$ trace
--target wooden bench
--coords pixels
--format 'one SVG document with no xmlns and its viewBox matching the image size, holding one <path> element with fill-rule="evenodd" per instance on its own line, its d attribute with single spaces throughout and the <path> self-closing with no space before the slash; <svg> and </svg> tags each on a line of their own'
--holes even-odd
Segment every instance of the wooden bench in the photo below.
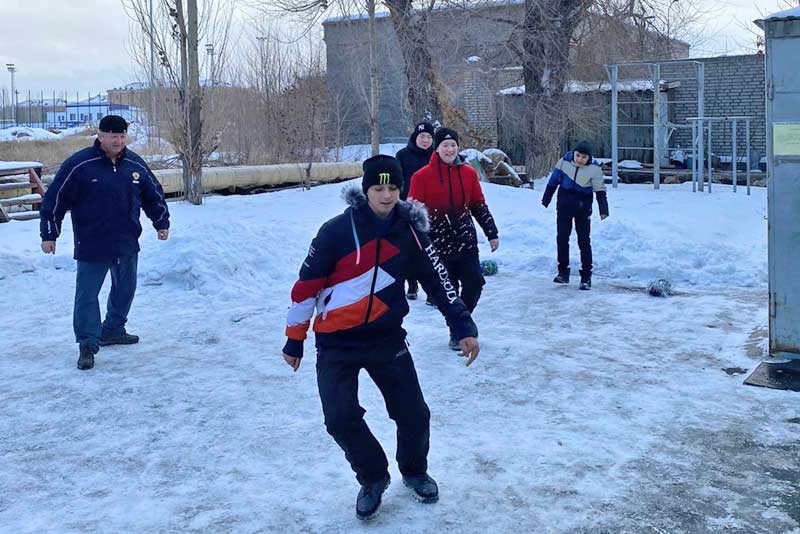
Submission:
<svg viewBox="0 0 800 534">
<path fill-rule="evenodd" d="M 0 162 L 0 223 L 12 220 L 26 220 L 38 218 L 39 205 L 45 193 L 45 187 L 41 179 L 42 164 L 33 162 Z M 22 207 L 22 210 L 13 210 L 12 207 Z"/>
</svg>

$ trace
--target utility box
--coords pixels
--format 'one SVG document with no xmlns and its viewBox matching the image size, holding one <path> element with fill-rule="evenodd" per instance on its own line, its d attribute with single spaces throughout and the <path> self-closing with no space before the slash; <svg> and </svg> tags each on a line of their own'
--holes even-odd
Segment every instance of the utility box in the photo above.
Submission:
<svg viewBox="0 0 800 534">
<path fill-rule="evenodd" d="M 800 359 L 800 67 L 800 7 L 778 12 L 756 23 L 764 30 L 766 39 L 766 110 L 767 132 L 768 212 L 769 328 L 770 355 L 778 358 L 794 360 Z"/>
</svg>

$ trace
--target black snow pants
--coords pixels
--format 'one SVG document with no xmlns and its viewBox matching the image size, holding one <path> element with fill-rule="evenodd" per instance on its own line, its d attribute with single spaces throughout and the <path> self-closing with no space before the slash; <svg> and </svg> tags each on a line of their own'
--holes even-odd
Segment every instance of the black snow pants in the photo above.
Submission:
<svg viewBox="0 0 800 534">
<path fill-rule="evenodd" d="M 365 411 L 358 402 L 358 377 L 361 369 L 365 369 L 382 394 L 389 416 L 397 424 L 397 443 L 396 458 L 401 473 L 405 476 L 423 475 L 427 470 L 427 457 L 429 449 L 429 430 L 430 412 L 424 400 L 410 352 L 403 341 L 365 349 L 319 348 L 317 362 L 317 379 L 326 428 L 328 432 L 342 449 L 360 485 L 376 482 L 388 474 L 388 461 L 380 444 L 371 432 L 363 418 Z"/>
<path fill-rule="evenodd" d="M 557 207 L 557 249 L 558 269 L 559 273 L 566 273 L 569 267 L 569 241 L 574 221 L 581 262 L 581 274 L 587 278 L 591 276 L 593 262 L 590 235 L 591 197 L 589 197 L 589 205 L 588 210 L 584 203 L 559 203 Z"/>
<path fill-rule="evenodd" d="M 465 306 L 472 313 L 476 307 L 482 292 L 482 287 L 486 284 L 481 271 L 479 257 L 477 251 L 467 255 L 449 259 L 443 258 L 442 260 L 448 272 L 449 277 Z"/>
</svg>

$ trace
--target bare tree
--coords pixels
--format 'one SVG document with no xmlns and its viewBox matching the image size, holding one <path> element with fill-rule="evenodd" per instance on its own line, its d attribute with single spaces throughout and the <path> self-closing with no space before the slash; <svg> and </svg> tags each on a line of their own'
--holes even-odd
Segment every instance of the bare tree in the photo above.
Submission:
<svg viewBox="0 0 800 534">
<path fill-rule="evenodd" d="M 378 155 L 381 135 L 380 134 L 379 109 L 380 103 L 380 74 L 377 59 L 377 41 L 375 32 L 377 0 L 276 0 L 275 5 L 287 12 L 301 15 L 307 24 L 305 33 L 326 13 L 330 12 L 349 13 L 359 13 L 365 9 L 368 16 L 369 78 L 369 85 L 370 91 L 368 103 L 372 155 Z"/>
<path fill-rule="evenodd" d="M 542 176 L 551 166 L 553 154 L 557 153 L 559 136 L 566 113 L 562 106 L 564 86 L 571 68 L 569 58 L 570 44 L 573 33 L 586 11 L 589 3 L 585 0 L 526 0 L 521 53 L 525 91 L 524 95 L 526 142 L 526 167 L 529 177 Z"/>
<path fill-rule="evenodd" d="M 405 72 L 408 84 L 407 95 L 413 122 L 423 120 L 442 119 L 442 106 L 440 98 L 444 95 L 439 74 L 430 51 L 431 47 L 427 34 L 429 14 L 435 4 L 434 0 L 429 0 L 426 6 L 415 8 L 412 0 L 386 0 L 386 2 L 404 59 Z"/>
<path fill-rule="evenodd" d="M 150 45 L 154 47 L 161 67 L 158 78 L 162 89 L 162 104 L 158 107 L 168 118 L 170 138 L 178 153 L 182 164 L 185 197 L 193 204 L 202 205 L 202 166 L 204 154 L 213 151 L 220 135 L 220 131 L 204 132 L 203 97 L 200 82 L 198 44 L 202 35 L 216 37 L 215 53 L 221 60 L 227 44 L 233 5 L 225 0 L 205 0 L 198 9 L 197 0 L 167 0 L 160 0 L 151 20 L 148 0 L 124 0 L 124 6 L 138 28 L 134 36 L 134 58 L 143 66 L 148 63 Z M 211 72 L 212 81 L 216 75 Z"/>
</svg>

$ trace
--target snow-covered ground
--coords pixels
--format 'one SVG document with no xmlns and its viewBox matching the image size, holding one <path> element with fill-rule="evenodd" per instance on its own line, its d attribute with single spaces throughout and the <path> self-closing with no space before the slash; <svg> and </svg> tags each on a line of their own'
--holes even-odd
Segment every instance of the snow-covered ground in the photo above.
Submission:
<svg viewBox="0 0 800 534">
<path fill-rule="evenodd" d="M 501 269 L 488 280 L 475 317 L 481 331 L 482 354 L 470 369 L 447 348 L 447 331 L 437 311 L 415 300 L 405 323 L 423 389 L 432 413 L 430 472 L 439 482 L 442 500 L 433 506 L 416 503 L 402 486 L 395 464 L 380 516 L 365 526 L 353 516 L 358 487 L 340 450 L 324 430 L 311 348 L 296 375 L 280 358 L 289 290 L 318 225 L 344 208 L 338 184 L 252 196 L 210 197 L 202 208 L 173 202 L 171 240 L 159 243 L 150 228 L 142 238 L 138 291 L 128 329 L 143 338 L 137 346 L 103 348 L 92 371 L 78 372 L 70 325 L 75 271 L 68 221 L 55 256 L 40 253 L 37 221 L 0 224 L 0 311 L 4 356 L 0 361 L 0 532 L 18 533 L 328 532 L 435 533 L 575 532 L 580 533 L 800 533 L 800 417 L 797 394 L 743 386 L 744 373 L 765 357 L 767 329 L 766 194 L 756 187 L 750 197 L 719 184 L 712 194 L 693 194 L 688 185 L 624 186 L 609 191 L 611 217 L 601 223 L 594 214 L 592 236 L 597 267 L 592 291 L 551 284 L 555 268 L 555 213 L 540 206 L 541 191 L 483 185 L 500 230 L 500 249 L 492 255 L 482 242 L 482 257 L 495 259 Z M 368 422 L 392 459 L 396 431 L 373 384 L 365 377 L 360 393 Z M 640 288 L 659 277 L 669 278 L 678 294 L 668 298 L 650 298 Z"/>
</svg>

